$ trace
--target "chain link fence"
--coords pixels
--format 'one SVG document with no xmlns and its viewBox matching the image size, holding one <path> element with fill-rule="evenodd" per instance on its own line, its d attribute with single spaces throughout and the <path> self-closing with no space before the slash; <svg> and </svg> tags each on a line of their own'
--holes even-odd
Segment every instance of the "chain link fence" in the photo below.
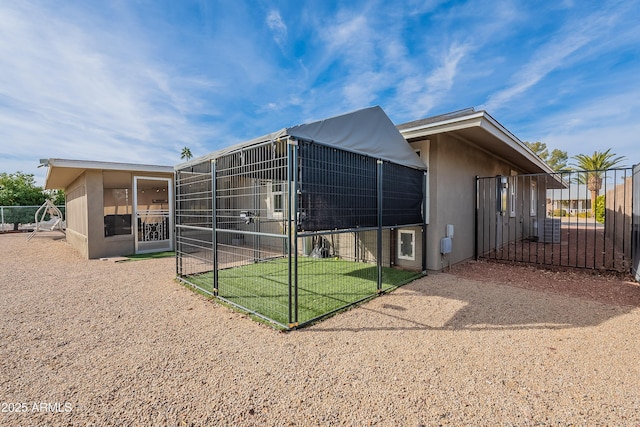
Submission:
<svg viewBox="0 0 640 427">
<path fill-rule="evenodd" d="M 0 233 L 16 231 L 33 231 L 35 228 L 35 215 L 37 210 L 42 206 L 38 205 L 36 206 L 0 206 Z M 65 208 L 64 206 L 56 206 L 63 214 L 66 218 Z M 49 215 L 47 214 L 44 219 L 49 220 Z"/>
</svg>

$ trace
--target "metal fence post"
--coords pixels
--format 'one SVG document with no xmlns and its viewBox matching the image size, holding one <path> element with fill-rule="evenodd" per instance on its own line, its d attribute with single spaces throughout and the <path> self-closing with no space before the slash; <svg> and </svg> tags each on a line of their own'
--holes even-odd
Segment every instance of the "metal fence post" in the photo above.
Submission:
<svg viewBox="0 0 640 427">
<path fill-rule="evenodd" d="M 377 217 L 377 259 L 377 291 L 382 292 L 382 237 L 383 215 L 383 166 L 384 164 L 382 160 L 377 160 Z"/>
<path fill-rule="evenodd" d="M 428 176 L 425 170 L 423 180 L 423 212 L 422 235 L 422 246 L 422 273 L 426 275 L 427 273 L 427 218 L 428 214 L 427 210 L 429 205 L 428 202 Z"/>
<path fill-rule="evenodd" d="M 290 182 L 291 188 L 289 195 L 291 202 L 293 213 L 293 231 L 292 236 L 294 248 L 293 250 L 294 256 L 294 308 L 294 323 L 296 327 L 299 321 L 298 316 L 299 309 L 298 298 L 299 294 L 298 290 L 298 240 L 297 236 L 298 228 L 299 211 L 298 202 L 298 162 L 299 148 L 297 143 L 295 140 L 291 140 L 292 148 L 292 181 Z"/>
<path fill-rule="evenodd" d="M 213 287 L 214 295 L 218 297 L 219 291 L 218 263 L 217 242 L 217 212 L 216 214 L 217 206 L 217 163 L 215 158 L 211 162 L 212 188 L 212 245 L 213 267 Z"/>
</svg>

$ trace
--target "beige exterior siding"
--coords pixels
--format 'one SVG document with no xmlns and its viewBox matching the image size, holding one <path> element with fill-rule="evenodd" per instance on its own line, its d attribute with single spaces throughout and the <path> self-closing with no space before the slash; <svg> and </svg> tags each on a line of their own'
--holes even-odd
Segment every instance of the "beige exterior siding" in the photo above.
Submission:
<svg viewBox="0 0 640 427">
<path fill-rule="evenodd" d="M 82 213 L 86 212 L 87 200 L 87 195 L 86 188 L 84 184 L 84 178 L 75 181 L 66 193 L 67 230 L 72 230 L 79 235 L 86 237 L 87 235 L 87 224 L 86 215 Z"/>
<path fill-rule="evenodd" d="M 429 172 L 429 224 L 427 230 L 427 269 L 432 270 L 440 270 L 448 265 L 474 257 L 475 221 L 475 176 L 510 175 L 514 167 L 480 149 L 473 144 L 451 134 L 431 135 L 428 152 Z M 446 234 L 448 224 L 454 226 L 454 234 L 451 254 L 444 256 L 440 253 L 440 241 Z M 422 152 L 425 145 L 423 140 L 410 143 L 414 149 L 420 148 L 422 159 L 425 155 Z M 517 228 L 515 224 L 517 219 L 506 216 L 505 227 Z"/>
<path fill-rule="evenodd" d="M 134 216 L 135 209 L 132 205 L 134 200 L 133 189 L 134 177 L 173 179 L 173 168 L 169 167 L 55 159 L 50 159 L 48 164 L 50 168 L 47 178 L 46 189 L 63 188 L 66 194 L 66 205 L 67 241 L 85 258 L 90 259 L 133 254 L 136 250 L 134 227 L 137 225 Z M 172 188 L 160 195 L 141 192 L 138 196 L 138 205 L 144 210 L 170 209 L 175 200 L 169 198 Z M 119 231 L 128 234 L 113 234 L 106 236 L 108 227 L 106 216 L 120 216 L 122 221 Z M 124 204 L 113 190 L 120 190 L 125 196 Z M 155 250 L 151 246 L 154 242 L 146 243 L 145 250 Z M 166 243 L 158 250 L 164 250 Z"/>
<path fill-rule="evenodd" d="M 88 250 L 87 241 L 88 231 L 87 208 L 87 193 L 85 183 L 84 174 L 77 179 L 67 188 L 66 195 L 66 221 L 67 225 L 66 234 L 66 238 L 69 243 L 79 251 L 80 255 L 84 258 L 88 258 Z"/>
</svg>

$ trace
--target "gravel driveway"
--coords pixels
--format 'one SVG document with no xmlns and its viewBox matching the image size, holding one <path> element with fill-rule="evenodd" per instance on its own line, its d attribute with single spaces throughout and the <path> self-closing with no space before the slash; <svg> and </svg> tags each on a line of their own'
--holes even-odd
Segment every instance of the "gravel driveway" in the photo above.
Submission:
<svg viewBox="0 0 640 427">
<path fill-rule="evenodd" d="M 204 298 L 174 281 L 175 268 L 173 258 L 119 263 L 81 259 L 59 234 L 43 233 L 26 243 L 26 234 L 0 234 L 0 369 L 0 425 L 365 425 L 640 425 L 640 309 L 637 304 L 605 303 L 596 299 L 518 286 L 518 273 L 503 284 L 448 274 L 433 274 L 380 298 L 311 327 L 288 333 L 278 332 Z M 620 281 L 618 285 L 639 296 L 640 287 Z"/>
</svg>

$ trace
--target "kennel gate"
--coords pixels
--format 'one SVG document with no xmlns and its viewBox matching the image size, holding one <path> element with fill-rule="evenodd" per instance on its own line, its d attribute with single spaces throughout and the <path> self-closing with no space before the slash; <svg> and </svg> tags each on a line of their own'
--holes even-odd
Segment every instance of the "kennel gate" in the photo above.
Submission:
<svg viewBox="0 0 640 427">
<path fill-rule="evenodd" d="M 637 167 L 634 175 L 629 167 L 597 171 L 576 171 L 551 174 L 529 174 L 476 178 L 476 259 L 483 259 L 535 264 L 551 267 L 563 267 L 580 268 L 627 273 L 631 271 L 633 261 L 637 267 L 638 259 L 632 259 L 632 241 L 637 246 L 637 234 L 632 238 L 632 229 L 637 231 L 637 216 L 632 215 L 634 205 L 637 209 L 638 198 L 633 197 L 634 181 L 638 180 Z"/>
</svg>

